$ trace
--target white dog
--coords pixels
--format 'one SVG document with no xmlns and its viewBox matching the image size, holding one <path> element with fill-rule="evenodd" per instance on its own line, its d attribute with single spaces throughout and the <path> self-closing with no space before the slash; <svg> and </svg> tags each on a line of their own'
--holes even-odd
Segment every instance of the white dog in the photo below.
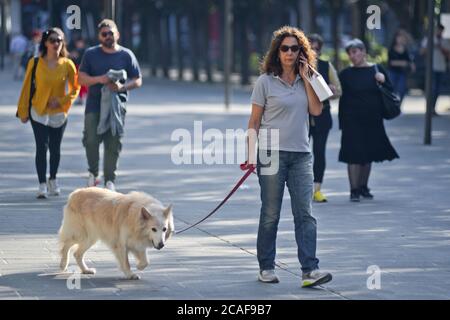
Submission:
<svg viewBox="0 0 450 320">
<path fill-rule="evenodd" d="M 164 247 L 165 243 L 174 231 L 174 226 L 172 210 L 172 206 L 165 207 L 156 199 L 144 193 L 138 192 L 132 192 L 127 195 L 94 187 L 74 190 L 70 195 L 64 210 L 64 217 L 59 231 L 61 250 L 61 260 L 60 267 L 62 271 L 66 271 L 69 261 L 70 248 L 77 246 L 74 256 L 83 274 L 94 274 L 95 270 L 87 267 L 83 258 L 86 251 L 100 239 L 111 248 L 117 259 L 120 267 L 128 279 L 139 279 L 139 276 L 131 272 L 128 256 L 129 251 L 135 256 L 138 262 L 137 269 L 142 270 L 148 265 L 146 253 L 146 248 L 153 247 L 159 250 Z"/>
</svg>

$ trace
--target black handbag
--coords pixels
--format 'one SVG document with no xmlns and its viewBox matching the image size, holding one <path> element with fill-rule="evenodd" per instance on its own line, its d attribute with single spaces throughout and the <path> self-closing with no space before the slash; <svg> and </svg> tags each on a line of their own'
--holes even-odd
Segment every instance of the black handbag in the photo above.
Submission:
<svg viewBox="0 0 450 320">
<path fill-rule="evenodd" d="M 30 87 L 29 102 L 28 106 L 29 116 L 27 117 L 31 118 L 31 114 L 32 100 L 36 90 L 36 86 L 35 79 L 37 64 L 38 66 L 39 57 L 33 57 L 29 60 L 34 59 L 34 63 L 32 69 Z M 18 111 L 16 111 L 16 116 L 18 119 Z"/>
<path fill-rule="evenodd" d="M 377 81 L 375 81 L 380 91 L 383 103 L 382 114 L 383 118 L 387 120 L 393 119 L 397 117 L 401 114 L 401 101 L 399 96 L 391 90 L 387 88 Z M 375 70 L 377 74 L 379 71 L 378 67 L 375 63 Z"/>
</svg>

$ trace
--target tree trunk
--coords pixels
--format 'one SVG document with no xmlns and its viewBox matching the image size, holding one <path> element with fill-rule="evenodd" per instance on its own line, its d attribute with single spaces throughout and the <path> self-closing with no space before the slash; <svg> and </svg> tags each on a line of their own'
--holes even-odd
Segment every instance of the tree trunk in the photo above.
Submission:
<svg viewBox="0 0 450 320">
<path fill-rule="evenodd" d="M 157 40 L 156 42 L 157 36 L 156 25 L 155 21 L 157 20 L 156 8 L 154 6 L 153 2 L 146 2 L 149 6 L 147 7 L 148 13 L 148 17 L 146 20 L 146 27 L 148 31 L 147 33 L 148 53 L 148 58 L 152 76 L 157 76 L 157 70 L 158 66 L 157 57 Z"/>
<path fill-rule="evenodd" d="M 246 85 L 250 83 L 249 78 L 249 52 L 247 31 L 248 11 L 248 7 L 244 5 L 239 12 L 237 24 L 240 30 L 239 35 L 240 62 L 241 84 Z"/>
<path fill-rule="evenodd" d="M 162 53 L 162 64 L 163 76 L 166 78 L 170 78 L 169 71 L 169 70 L 171 59 L 170 35 L 169 19 L 171 18 L 167 12 L 161 19 L 162 26 L 161 31 Z"/>
<path fill-rule="evenodd" d="M 177 46 L 176 54 L 177 56 L 178 74 L 178 78 L 179 80 L 183 80 L 183 71 L 184 67 L 183 56 L 183 51 L 181 39 L 181 23 L 182 15 L 179 13 L 177 13 L 176 18 L 176 32 L 177 36 L 176 40 Z"/>
<path fill-rule="evenodd" d="M 146 19 L 149 19 L 141 12 L 146 12 L 147 7 L 145 2 L 143 3 L 139 3 L 138 5 L 138 9 L 141 14 L 139 14 L 140 33 L 139 32 L 140 42 L 139 48 L 140 54 L 140 58 L 143 62 L 148 63 L 148 57 L 147 53 L 149 49 L 149 43 L 147 42 L 148 36 L 148 30 L 146 27 Z M 123 5 L 122 7 L 122 12 L 123 10 Z"/>
<path fill-rule="evenodd" d="M 312 26 L 311 5 L 311 1 L 309 0 L 298 0 L 298 4 L 300 16 L 300 23 L 299 25 L 302 30 L 307 34 L 311 32 L 312 30 Z"/>
<path fill-rule="evenodd" d="M 309 0 L 310 3 L 309 8 L 310 19 L 310 25 L 312 33 L 317 33 L 319 32 L 316 18 L 318 15 L 315 3 L 317 2 L 313 0 Z"/>
<path fill-rule="evenodd" d="M 358 36 L 362 41 L 368 45 L 366 37 L 366 19 L 367 1 L 365 0 L 359 0 L 358 4 L 359 4 L 358 8 L 359 14 L 359 25 Z"/>
<path fill-rule="evenodd" d="M 334 0 L 336 1 L 332 1 L 330 5 L 331 27 L 332 40 L 334 52 L 334 59 L 333 63 L 337 70 L 340 70 L 340 61 L 339 57 L 340 43 L 339 21 L 339 17 L 341 9 L 341 0 Z"/>
<path fill-rule="evenodd" d="M 193 81 L 199 81 L 199 76 L 198 53 L 198 45 L 197 40 L 198 30 L 198 26 L 195 7 L 197 6 L 192 2 L 189 9 L 189 25 L 190 45 L 190 49 L 192 65 Z"/>
<path fill-rule="evenodd" d="M 162 47 L 161 26 L 161 14 L 159 9 L 155 8 L 154 15 L 153 24 L 154 40 L 152 43 L 154 44 L 153 49 L 155 52 L 154 56 L 155 56 L 154 62 L 153 75 L 157 77 L 157 73 L 158 69 L 162 66 L 161 60 L 162 56 Z"/>
<path fill-rule="evenodd" d="M 366 27 L 366 18 L 365 20 L 367 7 L 366 4 L 366 0 L 358 0 L 351 5 L 352 17 L 352 37 L 358 38 L 362 40 L 363 42 L 367 44 L 365 35 L 367 34 L 365 33 Z"/>
<path fill-rule="evenodd" d="M 203 49 L 203 60 L 207 78 L 207 82 L 212 83 L 213 81 L 212 76 L 210 56 L 210 52 L 209 29 L 209 16 L 210 2 L 206 0 L 206 3 L 202 10 L 203 21 L 202 25 Z"/>
</svg>

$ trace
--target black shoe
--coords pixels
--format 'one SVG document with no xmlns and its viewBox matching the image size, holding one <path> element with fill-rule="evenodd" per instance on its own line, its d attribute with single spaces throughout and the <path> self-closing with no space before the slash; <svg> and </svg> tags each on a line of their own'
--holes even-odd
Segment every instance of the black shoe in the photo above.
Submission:
<svg viewBox="0 0 450 320">
<path fill-rule="evenodd" d="M 360 194 L 363 198 L 368 199 L 372 199 L 375 197 L 370 193 L 370 189 L 367 187 L 365 186 L 360 188 Z"/>
<path fill-rule="evenodd" d="M 352 202 L 360 202 L 360 190 L 358 189 L 353 189 L 352 191 L 351 189 L 350 200 Z"/>
</svg>

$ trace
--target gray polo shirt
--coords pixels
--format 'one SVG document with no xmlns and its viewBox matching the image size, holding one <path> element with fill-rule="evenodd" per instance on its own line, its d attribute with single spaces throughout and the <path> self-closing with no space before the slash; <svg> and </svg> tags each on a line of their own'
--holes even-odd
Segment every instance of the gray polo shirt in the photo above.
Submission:
<svg viewBox="0 0 450 320">
<path fill-rule="evenodd" d="M 258 139 L 259 149 L 274 149 L 269 145 L 273 140 L 277 140 L 272 138 L 271 129 L 277 129 L 279 133 L 279 151 L 304 152 L 311 152 L 309 141 L 309 119 L 308 102 L 304 84 L 300 76 L 297 76 L 292 86 L 284 81 L 279 77 L 272 74 L 263 74 L 257 80 L 254 87 L 251 99 L 252 104 L 256 104 L 264 108 Z"/>
</svg>

